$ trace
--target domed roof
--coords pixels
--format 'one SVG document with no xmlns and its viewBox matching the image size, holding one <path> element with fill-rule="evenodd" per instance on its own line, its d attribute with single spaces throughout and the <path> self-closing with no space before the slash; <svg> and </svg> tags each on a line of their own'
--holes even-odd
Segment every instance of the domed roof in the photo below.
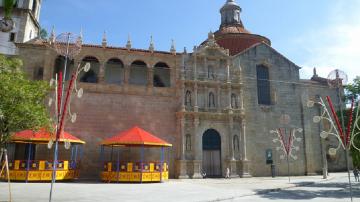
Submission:
<svg viewBox="0 0 360 202">
<path fill-rule="evenodd" d="M 216 34 L 214 35 L 230 34 L 243 33 L 252 34 L 242 26 L 238 25 L 238 26 L 231 25 L 233 26 L 224 26 L 220 27 L 220 29 L 214 33 Z"/>
<path fill-rule="evenodd" d="M 236 7 L 240 9 L 241 9 L 239 5 L 233 0 L 227 0 L 227 1 L 221 9 L 222 10 L 230 8 Z"/>
</svg>

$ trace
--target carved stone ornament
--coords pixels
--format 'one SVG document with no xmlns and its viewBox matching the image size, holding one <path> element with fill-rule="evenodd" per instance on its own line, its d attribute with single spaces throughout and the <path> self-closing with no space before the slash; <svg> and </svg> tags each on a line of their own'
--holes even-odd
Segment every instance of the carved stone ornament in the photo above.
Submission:
<svg viewBox="0 0 360 202">
<path fill-rule="evenodd" d="M 0 22 L 0 28 L 2 32 L 7 32 L 5 33 L 9 32 L 14 29 L 15 25 L 14 21 L 12 20 L 14 19 L 8 18 L 3 18 Z"/>
</svg>

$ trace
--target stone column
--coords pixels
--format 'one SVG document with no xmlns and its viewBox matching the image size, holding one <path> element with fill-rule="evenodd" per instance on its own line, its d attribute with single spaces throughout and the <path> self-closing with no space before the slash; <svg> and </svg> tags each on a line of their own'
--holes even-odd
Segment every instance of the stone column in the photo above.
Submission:
<svg viewBox="0 0 360 202">
<path fill-rule="evenodd" d="M 228 135 L 229 139 L 229 159 L 231 160 L 235 160 L 234 155 L 233 139 L 233 118 L 231 114 L 229 114 L 229 123 L 228 127 L 229 137 Z"/>
<path fill-rule="evenodd" d="M 146 70 L 148 70 L 147 73 L 148 71 L 147 76 L 147 86 L 148 88 L 152 88 L 153 86 L 154 69 L 154 67 L 152 65 Z"/>
<path fill-rule="evenodd" d="M 240 94 L 240 108 L 243 112 L 244 108 L 244 90 L 241 88 L 243 88 L 241 85 Z"/>
<path fill-rule="evenodd" d="M 193 70 L 194 70 L 193 74 L 194 80 L 197 80 L 197 56 L 195 52 L 194 55 L 194 59 Z"/>
<path fill-rule="evenodd" d="M 197 81 L 194 86 L 194 111 L 197 112 L 198 112 L 198 86 Z"/>
<path fill-rule="evenodd" d="M 209 77 L 210 75 L 209 76 L 208 62 L 206 55 L 204 58 L 204 65 L 205 73 L 207 78 L 211 78 Z"/>
<path fill-rule="evenodd" d="M 180 86 L 181 84 L 181 96 L 180 94 L 181 98 L 181 111 L 186 111 L 185 100 L 186 93 L 185 90 L 186 92 L 185 83 L 182 79 Z"/>
<path fill-rule="evenodd" d="M 226 62 L 227 74 L 227 82 L 230 83 L 231 82 L 230 73 L 230 63 L 228 58 Z"/>
<path fill-rule="evenodd" d="M 221 110 L 221 88 L 219 84 L 217 86 L 217 103 L 216 108 L 217 106 L 217 112 L 219 112 L 220 114 Z"/>
<path fill-rule="evenodd" d="M 193 161 L 193 174 L 192 178 L 197 179 L 203 178 L 201 174 L 202 160 L 202 138 L 201 134 L 198 134 L 199 119 L 200 118 L 196 117 L 194 119 L 194 140 L 195 138 L 194 147 L 194 155 L 195 159 Z"/>
<path fill-rule="evenodd" d="M 232 100 L 231 93 L 232 95 L 231 91 L 232 93 L 231 83 L 227 83 L 227 89 L 228 97 L 227 95 L 228 99 L 228 109 L 231 110 L 232 110 Z"/>
<path fill-rule="evenodd" d="M 124 70 L 124 84 L 127 85 L 129 84 L 130 76 L 130 69 L 131 65 L 127 64 L 126 64 L 124 68 L 125 72 Z"/>
<path fill-rule="evenodd" d="M 228 126 L 229 132 L 229 136 L 228 134 L 229 140 L 229 158 L 228 163 L 230 171 L 230 177 L 233 178 L 239 177 L 238 173 L 237 172 L 237 161 L 234 156 L 234 149 L 233 134 L 233 130 L 234 126 L 232 113 L 230 111 L 229 116 L 229 128 Z"/>
<path fill-rule="evenodd" d="M 250 162 L 247 158 L 246 138 L 246 123 L 244 119 L 243 118 L 241 123 L 242 147 L 242 159 L 241 166 L 242 170 L 241 177 L 245 178 L 252 177 L 250 173 Z"/>
<path fill-rule="evenodd" d="M 179 117 L 180 126 L 180 130 L 181 142 L 182 142 L 180 150 L 181 150 L 180 158 L 178 161 L 178 178 L 181 179 L 186 179 L 190 177 L 187 174 L 187 163 L 185 155 L 186 145 L 185 127 L 185 118 L 181 116 L 182 117 Z"/>
<path fill-rule="evenodd" d="M 205 93 L 204 97 L 205 103 L 205 111 L 208 111 L 209 109 L 209 91 L 207 86 L 205 86 L 204 89 L 204 93 Z"/>
<path fill-rule="evenodd" d="M 104 61 L 100 61 L 98 80 L 98 84 L 99 83 L 101 84 L 105 82 L 105 70 L 106 62 Z"/>
<path fill-rule="evenodd" d="M 218 68 L 214 68 L 217 69 L 221 69 L 221 59 L 219 59 L 221 58 L 217 59 Z M 216 76 L 216 80 L 217 80 L 221 79 L 219 78 L 219 74 L 218 73 L 220 72 L 217 72 Z"/>
</svg>

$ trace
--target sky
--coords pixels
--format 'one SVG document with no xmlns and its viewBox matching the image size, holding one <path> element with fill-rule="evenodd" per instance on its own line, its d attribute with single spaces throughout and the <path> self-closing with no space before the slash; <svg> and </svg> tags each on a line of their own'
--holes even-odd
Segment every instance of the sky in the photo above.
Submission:
<svg viewBox="0 0 360 202">
<path fill-rule="evenodd" d="M 106 32 L 108 45 L 124 47 L 129 36 L 131 37 L 133 48 L 148 49 L 150 41 L 150 35 L 154 37 L 155 49 L 169 51 L 171 44 L 171 39 L 175 41 L 177 51 L 181 53 L 184 47 L 191 51 L 193 46 L 198 45 L 207 38 L 208 32 L 218 30 L 220 23 L 220 15 L 219 10 L 226 0 L 135 0 L 43 0 L 40 22 L 41 26 L 50 32 L 53 25 L 57 34 L 64 32 L 79 33 L 82 28 L 85 43 L 101 44 L 103 33 Z M 300 72 L 302 79 L 309 79 L 312 75 L 315 66 L 319 76 L 326 77 L 333 69 L 339 69 L 347 73 L 350 83 L 360 72 L 360 0 L 262 0 L 235 0 L 242 8 L 241 18 L 246 29 L 253 33 L 265 36 L 272 41 L 272 47 L 302 68 Z"/>
</svg>

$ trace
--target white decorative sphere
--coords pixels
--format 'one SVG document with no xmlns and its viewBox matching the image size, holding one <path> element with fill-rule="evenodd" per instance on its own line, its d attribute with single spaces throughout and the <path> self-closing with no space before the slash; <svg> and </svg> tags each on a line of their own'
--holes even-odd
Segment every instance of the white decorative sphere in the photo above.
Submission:
<svg viewBox="0 0 360 202">
<path fill-rule="evenodd" d="M 50 140 L 47 145 L 48 149 L 51 149 L 53 144 L 53 140 Z"/>
<path fill-rule="evenodd" d="M 70 149 L 71 145 L 70 141 L 69 140 L 65 140 L 64 145 L 65 149 Z"/>
<path fill-rule="evenodd" d="M 335 148 L 330 148 L 329 151 L 329 155 L 333 156 L 336 155 L 337 151 Z"/>
<path fill-rule="evenodd" d="M 320 137 L 324 139 L 325 139 L 329 136 L 328 132 L 324 131 L 323 130 L 320 134 Z"/>
<path fill-rule="evenodd" d="M 77 97 L 80 98 L 82 98 L 83 94 L 83 90 L 84 89 L 80 88 L 77 93 Z"/>
<path fill-rule="evenodd" d="M 314 124 L 315 123 L 319 123 L 321 121 L 321 117 L 319 116 L 314 116 L 313 119 Z"/>
<path fill-rule="evenodd" d="M 71 122 L 74 123 L 76 122 L 77 118 L 77 114 L 75 113 L 71 115 Z"/>
</svg>

